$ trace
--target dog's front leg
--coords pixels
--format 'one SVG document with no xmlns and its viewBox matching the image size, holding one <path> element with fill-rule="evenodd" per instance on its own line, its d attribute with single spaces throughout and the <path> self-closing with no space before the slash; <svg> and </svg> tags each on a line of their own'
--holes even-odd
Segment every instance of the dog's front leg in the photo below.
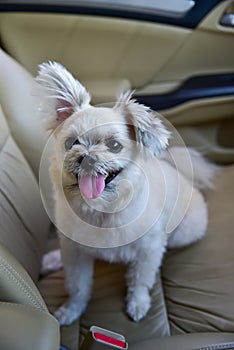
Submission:
<svg viewBox="0 0 234 350">
<path fill-rule="evenodd" d="M 61 246 L 62 258 L 64 266 L 65 276 L 65 287 L 67 292 L 69 296 L 67 301 L 54 313 L 55 317 L 57 318 L 61 325 L 69 325 L 79 317 L 85 311 L 88 302 L 90 298 L 91 294 L 93 275 L 93 257 L 83 252 L 74 242 L 70 242 L 65 239 L 61 239 Z"/>
<path fill-rule="evenodd" d="M 163 253 L 156 256 L 154 252 L 151 253 L 139 255 L 137 260 L 131 263 L 128 268 L 126 276 L 127 284 L 128 288 L 127 297 L 127 313 L 134 321 L 138 321 L 142 319 L 147 313 L 151 305 L 151 299 L 150 292 L 156 280 L 156 275 L 159 269 L 161 262 L 162 257 Z"/>
</svg>

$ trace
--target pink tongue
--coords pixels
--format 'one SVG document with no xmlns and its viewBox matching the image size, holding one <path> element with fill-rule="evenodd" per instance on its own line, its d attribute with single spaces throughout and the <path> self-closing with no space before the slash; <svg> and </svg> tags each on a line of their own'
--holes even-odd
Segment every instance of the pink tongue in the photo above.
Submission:
<svg viewBox="0 0 234 350">
<path fill-rule="evenodd" d="M 99 174 L 98 176 L 86 175 L 80 177 L 79 180 L 79 185 L 81 193 L 87 198 L 91 198 L 93 199 L 99 197 L 102 193 L 105 187 L 105 180 L 103 175 Z"/>
</svg>

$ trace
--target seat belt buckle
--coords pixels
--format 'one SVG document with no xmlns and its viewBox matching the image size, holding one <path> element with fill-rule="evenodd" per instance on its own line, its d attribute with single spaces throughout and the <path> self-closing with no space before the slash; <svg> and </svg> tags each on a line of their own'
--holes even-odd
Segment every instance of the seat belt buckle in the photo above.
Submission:
<svg viewBox="0 0 234 350">
<path fill-rule="evenodd" d="M 80 350 L 110 350 L 110 346 L 113 349 L 128 349 L 128 344 L 126 341 L 124 336 L 106 329 L 101 328 L 96 326 L 91 326 L 93 327 L 90 327 L 89 331 L 84 340 L 81 346 Z"/>
</svg>

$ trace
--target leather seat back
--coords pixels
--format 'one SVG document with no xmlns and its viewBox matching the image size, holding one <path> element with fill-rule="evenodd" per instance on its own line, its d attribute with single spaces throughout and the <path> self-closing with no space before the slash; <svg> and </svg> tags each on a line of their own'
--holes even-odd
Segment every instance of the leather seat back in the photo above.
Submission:
<svg viewBox="0 0 234 350">
<path fill-rule="evenodd" d="M 0 243 L 9 250 L 24 267 L 36 282 L 39 272 L 41 260 L 41 256 L 44 249 L 50 223 L 42 203 L 35 174 L 37 173 L 39 161 L 45 138 L 39 120 L 37 122 L 31 94 L 31 88 L 33 85 L 33 78 L 28 74 L 14 61 L 4 53 L 0 51 L 0 138 L 0 201 L 1 205 L 0 216 Z"/>
</svg>

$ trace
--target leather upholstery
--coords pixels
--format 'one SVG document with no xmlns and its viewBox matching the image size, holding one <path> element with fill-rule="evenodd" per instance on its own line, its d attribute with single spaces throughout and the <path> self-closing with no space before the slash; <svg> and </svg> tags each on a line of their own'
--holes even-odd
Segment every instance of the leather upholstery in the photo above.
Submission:
<svg viewBox="0 0 234 350">
<path fill-rule="evenodd" d="M 33 84 L 33 79 L 20 66 L 1 51 L 0 52 L 0 157 L 0 325 L 0 349 L 7 350 L 30 350 L 34 349 L 53 350 L 58 350 L 60 339 L 58 321 L 48 313 L 46 305 L 35 284 L 38 280 L 42 254 L 45 248 L 50 223 L 42 204 L 37 181 L 32 169 L 38 170 L 41 147 L 44 141 L 37 142 L 39 133 L 35 124 L 26 118 L 32 118 L 32 103 L 28 88 Z"/>
<path fill-rule="evenodd" d="M 195 244 L 180 250 L 175 250 L 168 253 L 162 270 L 164 293 L 166 300 L 168 313 L 170 321 L 172 334 L 176 334 L 198 332 L 233 332 L 234 326 L 234 305 L 233 301 L 234 279 L 234 252 L 233 248 L 234 234 L 233 226 L 234 224 L 233 209 L 234 189 L 233 183 L 234 175 L 234 166 L 223 167 L 215 183 L 216 187 L 214 191 L 209 191 L 206 195 L 209 212 L 209 223 L 207 233 L 201 241 Z"/>
<path fill-rule="evenodd" d="M 44 311 L 48 311 L 44 301 L 32 280 L 26 271 L 18 261 L 3 246 L 0 246 L 0 267 L 1 295 L 1 302 L 8 302 L 22 304 L 30 307 L 37 308 Z"/>
<path fill-rule="evenodd" d="M 36 177 L 38 176 L 38 172 L 42 150 L 46 141 L 46 136 L 43 130 L 43 126 L 37 114 L 37 102 L 38 102 L 34 96 L 35 92 L 35 82 L 31 75 L 21 66 L 17 62 L 0 50 L 0 103 L 12 135 L 14 139 L 30 166 L 33 170 Z"/>
<path fill-rule="evenodd" d="M 46 312 L 41 310 L 23 305 L 12 303 L 4 303 L 0 302 L 0 345 L 1 349 L 6 350 L 59 350 L 59 328 L 54 318 Z"/>
<path fill-rule="evenodd" d="M 0 215 L 1 228 L 0 241 L 22 264 L 28 271 L 33 279 L 37 281 L 40 265 L 41 255 L 46 241 L 50 223 L 41 201 L 38 185 L 35 175 L 39 166 L 40 155 L 45 136 L 38 141 L 40 133 L 39 127 L 37 127 L 38 122 L 32 120 L 37 118 L 31 107 L 33 103 L 30 90 L 33 80 L 21 67 L 1 50 L 0 51 L 0 124 L 0 169 L 0 201 L 2 208 Z M 34 166 L 35 174 L 30 168 Z M 27 163 L 27 158 L 31 163 Z M 12 134 L 17 136 L 15 139 Z"/>
<path fill-rule="evenodd" d="M 233 349 L 234 347 L 233 338 L 233 334 L 227 333 L 195 333 L 193 334 L 179 335 L 172 337 L 168 337 L 155 339 L 151 339 L 141 342 L 134 344 L 134 350 L 143 350 L 141 349 L 148 350 L 158 349 L 167 350 L 186 350 L 190 349 L 197 350 L 216 350 Z"/>
</svg>

